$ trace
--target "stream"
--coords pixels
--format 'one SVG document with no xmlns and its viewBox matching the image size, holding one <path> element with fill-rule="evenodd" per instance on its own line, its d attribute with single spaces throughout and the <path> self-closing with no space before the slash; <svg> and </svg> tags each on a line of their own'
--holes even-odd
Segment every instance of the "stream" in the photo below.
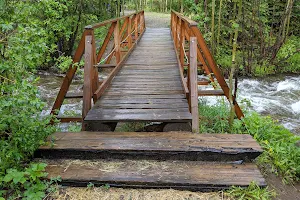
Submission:
<svg viewBox="0 0 300 200">
<path fill-rule="evenodd" d="M 292 75 L 282 75 L 278 76 L 274 76 L 261 79 L 253 78 L 244 78 L 239 80 L 238 85 L 238 101 L 245 99 L 249 100 L 251 104 L 250 109 L 251 109 L 263 115 L 271 115 L 273 118 L 278 120 L 282 125 L 296 134 L 300 136 L 300 76 Z M 47 104 L 43 112 L 44 115 L 49 114 L 63 79 L 64 77 L 44 72 L 39 73 L 40 79 L 38 86 L 40 92 L 40 96 Z M 59 114 L 61 115 L 81 115 L 82 101 L 79 99 L 66 99 Z M 81 92 L 83 83 L 82 80 L 74 79 L 69 91 L 71 93 L 77 93 Z M 204 97 L 208 99 L 209 104 L 215 104 L 219 98 L 225 98 L 223 97 Z"/>
</svg>

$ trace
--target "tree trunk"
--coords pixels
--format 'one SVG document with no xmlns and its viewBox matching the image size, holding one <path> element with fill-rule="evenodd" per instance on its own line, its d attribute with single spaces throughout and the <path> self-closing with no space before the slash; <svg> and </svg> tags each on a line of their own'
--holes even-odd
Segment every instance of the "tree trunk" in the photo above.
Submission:
<svg viewBox="0 0 300 200">
<path fill-rule="evenodd" d="M 235 26 L 233 43 L 232 56 L 232 64 L 229 79 L 229 98 L 230 106 L 229 125 L 229 130 L 232 131 L 233 122 L 234 118 L 235 112 L 234 104 L 232 95 L 233 87 L 233 78 L 236 68 L 237 65 L 236 60 L 237 42 L 238 37 L 238 33 L 239 27 L 237 26 Z M 238 10 L 238 15 L 236 19 L 240 19 L 242 11 L 242 0 L 239 0 L 238 4 L 239 9 Z"/>
<path fill-rule="evenodd" d="M 221 19 L 222 5 L 223 0 L 220 0 L 219 8 L 218 21 L 218 28 L 217 39 L 217 43 L 216 50 L 217 48 L 217 53 L 219 53 L 219 48 L 220 38 L 221 24 Z"/>
</svg>

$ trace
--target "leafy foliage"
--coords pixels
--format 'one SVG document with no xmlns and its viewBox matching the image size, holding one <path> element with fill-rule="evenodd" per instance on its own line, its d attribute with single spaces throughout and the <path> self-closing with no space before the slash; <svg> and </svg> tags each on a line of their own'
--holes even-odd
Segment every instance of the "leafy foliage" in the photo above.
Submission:
<svg viewBox="0 0 300 200">
<path fill-rule="evenodd" d="M 257 140 L 264 150 L 263 154 L 258 159 L 258 163 L 263 167 L 267 167 L 271 166 L 271 170 L 277 174 L 280 174 L 285 182 L 299 181 L 300 177 L 300 149 L 299 147 L 300 137 L 293 134 L 270 117 L 266 116 L 261 116 L 257 113 L 249 111 L 245 113 L 245 117 L 241 120 L 235 120 L 233 126 L 233 131 L 229 132 L 228 117 L 228 112 L 229 108 L 223 103 L 212 106 L 205 105 L 204 103 L 200 103 L 199 106 L 200 116 L 201 122 L 200 131 L 206 133 L 231 133 L 250 134 Z"/>
<path fill-rule="evenodd" d="M 53 183 L 57 183 L 60 179 L 59 177 L 51 180 L 50 182 L 43 180 L 48 175 L 45 171 L 46 164 L 42 163 L 31 163 L 23 172 L 14 168 L 7 169 L 6 175 L 0 179 L 0 186 L 5 190 L 1 190 L 0 193 L 8 199 L 12 199 L 19 198 L 31 200 L 37 200 L 41 199 L 45 197 L 45 191 L 50 191 L 54 189 L 49 186 Z"/>
<path fill-rule="evenodd" d="M 271 191 L 267 188 L 269 187 L 264 188 L 260 188 L 255 182 L 253 182 L 246 188 L 236 187 L 232 187 L 232 188 L 226 191 L 226 193 L 228 196 L 233 198 L 237 200 L 267 200 L 272 199 L 272 197 L 276 196 L 276 193 L 273 191 Z"/>
<path fill-rule="evenodd" d="M 229 74 L 231 64 L 234 42 L 238 43 L 236 54 L 236 63 L 238 67 L 237 72 L 243 75 L 248 75 L 263 76 L 276 73 L 289 72 L 300 73 L 299 64 L 300 60 L 299 51 L 299 42 L 300 38 L 299 25 L 300 13 L 299 9 L 300 1 L 277 1 L 271 0 L 251 1 L 233 0 L 229 1 L 219 0 L 208 1 L 190 0 L 176 0 L 170 1 L 158 0 L 148 1 L 148 5 L 142 1 L 130 0 L 127 5 L 132 8 L 145 8 L 152 11 L 159 12 L 169 12 L 171 8 L 180 12 L 198 22 L 198 26 L 201 31 L 220 67 L 223 69 L 224 73 Z M 235 42 L 234 36 L 236 28 L 238 31 L 238 37 Z M 239 5 L 242 5 L 241 12 L 239 16 Z"/>
</svg>

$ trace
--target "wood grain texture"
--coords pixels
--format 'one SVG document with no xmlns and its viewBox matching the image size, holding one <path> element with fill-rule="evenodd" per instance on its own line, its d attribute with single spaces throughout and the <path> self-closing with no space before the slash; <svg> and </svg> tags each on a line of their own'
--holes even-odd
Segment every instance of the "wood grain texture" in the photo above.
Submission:
<svg viewBox="0 0 300 200">
<path fill-rule="evenodd" d="M 66 185 L 81 186 L 85 187 L 90 182 L 96 185 L 103 185 L 108 184 L 115 187 L 127 187 L 150 188 L 169 188 L 191 190 L 218 190 L 228 188 L 232 185 L 246 187 L 254 180 L 258 185 L 263 187 L 266 186 L 266 182 L 255 164 L 250 163 L 244 164 L 233 164 L 206 162 L 192 162 L 184 161 L 162 162 L 119 160 L 105 161 L 101 160 L 89 163 L 77 162 L 72 160 L 68 160 L 65 162 L 57 160 L 48 163 L 46 170 L 48 173 L 48 177 L 54 177 L 61 176 L 62 180 L 61 184 Z"/>
<path fill-rule="evenodd" d="M 182 85 L 181 81 L 181 77 L 178 66 L 178 62 L 169 29 L 147 29 L 138 43 L 126 61 L 117 73 L 105 91 L 98 100 L 85 119 L 85 123 L 106 122 L 135 121 L 180 122 L 190 122 L 192 118 L 188 109 L 188 105 Z"/>
<path fill-rule="evenodd" d="M 100 158 L 130 158 L 139 159 L 143 158 L 150 159 L 187 160 L 226 161 L 247 160 L 253 160 L 262 153 L 262 149 L 254 139 L 250 135 L 236 134 L 193 134 L 185 132 L 172 132 L 168 133 L 160 132 L 139 133 L 135 132 L 89 132 L 65 133 L 55 133 L 50 139 L 53 143 L 48 146 L 42 146 L 36 153 L 36 157 L 69 158 L 81 158 L 85 159 Z"/>
</svg>

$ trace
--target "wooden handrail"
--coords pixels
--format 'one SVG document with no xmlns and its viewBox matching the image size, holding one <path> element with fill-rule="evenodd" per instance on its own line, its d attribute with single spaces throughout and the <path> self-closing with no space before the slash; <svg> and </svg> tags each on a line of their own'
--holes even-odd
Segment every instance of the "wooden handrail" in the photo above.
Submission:
<svg viewBox="0 0 300 200">
<path fill-rule="evenodd" d="M 129 17 L 131 17 L 135 15 L 141 15 L 139 14 L 144 13 L 143 9 L 142 11 L 140 11 L 124 16 L 121 17 L 108 20 L 92 25 L 91 25 L 93 29 L 95 29 L 106 25 L 109 24 L 119 21 L 120 21 Z"/>
<path fill-rule="evenodd" d="M 192 37 L 196 37 L 197 41 L 196 50 L 196 56 L 198 61 L 202 64 L 201 66 L 205 73 L 210 76 L 210 80 L 213 84 L 215 81 L 214 77 L 215 77 L 220 86 L 223 91 L 225 96 L 229 99 L 230 95 L 228 86 L 210 51 L 198 27 L 198 23 L 192 20 L 173 10 L 171 12 L 171 27 L 172 35 L 176 52 L 179 57 L 179 62 L 182 69 L 183 69 L 185 64 L 184 59 L 188 60 L 189 64 L 191 62 L 190 58 L 186 55 L 185 42 L 190 42 Z M 232 96 L 236 114 L 239 119 L 244 117 L 243 113 L 236 101 L 236 99 Z M 191 49 L 187 50 L 192 54 L 191 53 Z M 190 66 L 188 63 L 188 68 Z M 189 72 L 189 68 L 187 71 Z"/>
<path fill-rule="evenodd" d="M 56 110 L 60 110 L 61 107 L 76 71 L 78 67 L 74 64 L 79 62 L 84 54 L 85 54 L 84 75 L 82 119 L 84 119 L 86 115 L 91 108 L 92 104 L 92 97 L 95 103 L 108 86 L 115 75 L 120 69 L 122 64 L 127 58 L 133 49 L 136 43 L 140 38 L 145 30 L 145 24 L 144 11 L 140 11 L 135 13 L 95 24 L 86 26 L 77 49 L 73 58 L 73 62 L 70 66 L 67 72 L 50 114 L 57 115 Z M 97 65 L 100 63 L 110 41 L 112 41 L 114 45 L 108 56 L 102 60 L 106 64 L 113 64 L 116 66 L 105 81 L 99 84 L 98 75 L 98 69 Z M 94 30 L 97 28 L 111 24 L 109 27 L 108 32 L 98 52 L 96 52 L 96 41 Z M 117 63 L 111 63 L 113 55 L 116 57 L 115 62 Z M 123 51 L 122 48 L 128 48 L 128 51 Z M 123 26 L 120 27 L 121 21 Z M 78 121 L 77 117 L 74 121 Z M 73 120 L 70 117 L 68 119 Z"/>
</svg>

